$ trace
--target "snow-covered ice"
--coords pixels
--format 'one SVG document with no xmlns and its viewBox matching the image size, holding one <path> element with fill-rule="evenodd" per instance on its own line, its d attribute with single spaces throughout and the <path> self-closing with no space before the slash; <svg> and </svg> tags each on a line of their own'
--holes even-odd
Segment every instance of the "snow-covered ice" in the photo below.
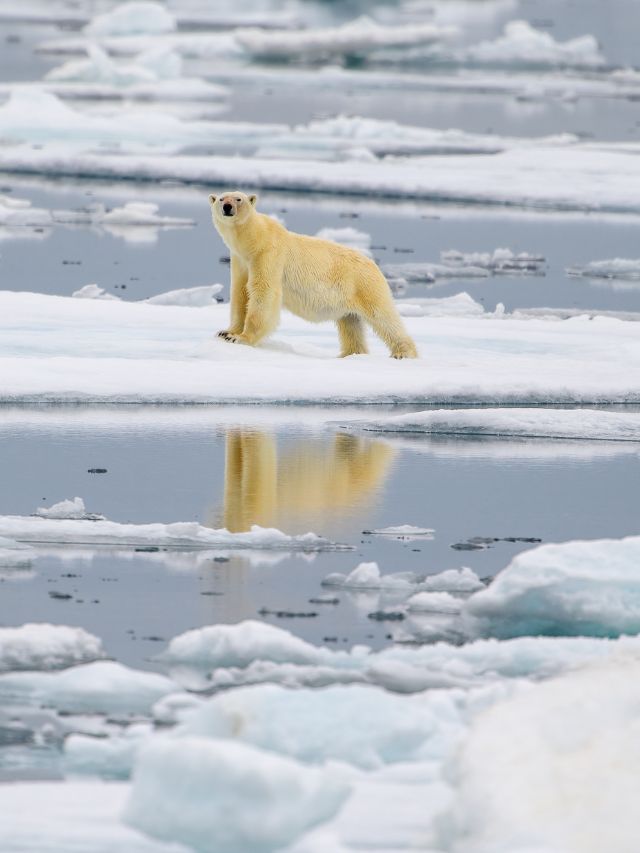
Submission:
<svg viewBox="0 0 640 853">
<path fill-rule="evenodd" d="M 176 22 L 174 17 L 163 4 L 149 0 L 133 0 L 129 2 L 121 3 L 110 11 L 96 16 L 85 28 L 86 34 L 93 37 L 146 34 L 159 34 L 173 31 L 176 27 Z"/>
<path fill-rule="evenodd" d="M 386 433 L 407 433 L 431 435 L 496 436 L 530 438 L 600 440 L 640 442 L 640 415 L 634 412 L 621 413 L 595 409 L 554 409 L 538 408 L 510 408 L 450 409 L 430 410 L 402 415 L 384 416 L 369 420 L 353 421 L 343 426 L 348 429 L 358 429 Z"/>
<path fill-rule="evenodd" d="M 372 355 L 338 360 L 338 342 L 334 324 L 311 324 L 285 313 L 275 338 L 256 348 L 232 346 L 215 338 L 215 332 L 228 324 L 228 305 L 216 305 L 196 311 L 188 307 L 70 298 L 0 291 L 0 401 L 5 402 L 65 401 L 157 402 L 377 402 L 508 403 L 512 404 L 626 402 L 640 401 L 640 326 L 611 318 L 578 317 L 566 320 L 484 315 L 406 318 L 406 324 L 425 360 L 399 361 L 389 359 L 381 343 L 371 335 Z"/>
<path fill-rule="evenodd" d="M 30 567 L 36 554 L 35 550 L 31 547 L 18 542 L 10 538 L 0 536 L 0 568 L 17 569 L 24 569 Z"/>
<path fill-rule="evenodd" d="M 317 232 L 315 236 L 322 239 L 338 243 L 357 250 L 368 256 L 371 256 L 371 237 L 368 233 L 352 227 L 346 227 L 342 228 L 324 228 Z"/>
<path fill-rule="evenodd" d="M 495 274 L 538 274 L 542 271 L 545 259 L 542 255 L 525 252 L 515 252 L 507 248 L 499 248 L 491 252 L 471 252 L 467 253 L 456 250 L 448 250 L 441 253 L 441 261 L 448 265 L 464 268 L 468 266 L 484 268 Z"/>
<path fill-rule="evenodd" d="M 602 279 L 609 279 L 636 282 L 640 280 L 640 259 L 614 258 L 615 259 L 593 261 L 581 266 L 576 265 L 569 267 L 566 271 L 569 276 Z"/>
<path fill-rule="evenodd" d="M 94 521 L 105 520 L 104 516 L 92 513 L 88 513 L 83 499 L 78 496 L 73 499 L 65 499 L 49 507 L 41 507 L 37 509 L 35 514 L 39 517 L 48 519 L 69 520 L 73 519 L 77 520 L 81 519 Z"/>
<path fill-rule="evenodd" d="M 401 525 L 390 526 L 383 528 L 377 528 L 366 532 L 373 535 L 377 535 L 401 540 L 424 539 L 432 539 L 435 531 L 431 528 L 427 528 L 406 524 Z"/>
<path fill-rule="evenodd" d="M 542 634 L 561 635 L 615 636 L 640 633 L 640 537 L 629 537 L 621 540 L 607 539 L 544 545 L 517 555 L 508 566 L 499 573 L 488 588 L 473 595 L 464 605 L 464 615 L 469 621 L 468 629 L 473 633 L 502 637 Z"/>
<path fill-rule="evenodd" d="M 173 305 L 199 307 L 203 307 L 210 306 L 217 296 L 223 289 L 223 285 L 219 284 L 206 285 L 189 288 L 183 288 L 169 291 L 155 295 L 144 300 L 146 303 L 154 305 Z"/>
<path fill-rule="evenodd" d="M 242 744 L 192 736 L 177 740 L 167 739 L 153 741 L 141 751 L 134 774 L 131 795 L 125 810 L 125 819 L 127 823 L 161 840 L 181 842 L 204 853 L 257 853 L 281 849 L 310 828 L 331 818 L 338 810 L 349 793 L 349 784 L 338 769 L 308 767 L 282 756 Z"/>
<path fill-rule="evenodd" d="M 360 564 L 347 575 L 340 573 L 333 573 L 325 577 L 322 582 L 324 586 L 360 590 L 377 590 L 382 589 L 389 590 L 408 591 L 415 587 L 417 580 L 415 575 L 410 572 L 404 572 L 382 575 L 377 563 L 370 562 Z"/>
<path fill-rule="evenodd" d="M 29 623 L 16 627 L 0 627 L 0 671 L 21 670 L 56 669 L 90 662 L 105 656 L 100 639 L 80 628 L 58 625 Z"/>
</svg>

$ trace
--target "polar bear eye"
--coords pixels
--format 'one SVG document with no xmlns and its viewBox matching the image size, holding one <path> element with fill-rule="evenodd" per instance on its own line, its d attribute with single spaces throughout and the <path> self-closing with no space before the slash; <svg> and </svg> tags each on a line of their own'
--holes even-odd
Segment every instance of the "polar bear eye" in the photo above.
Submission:
<svg viewBox="0 0 640 853">
<path fill-rule="evenodd" d="M 236 198 L 236 202 L 239 203 L 241 203 L 242 202 L 242 198 Z"/>
</svg>

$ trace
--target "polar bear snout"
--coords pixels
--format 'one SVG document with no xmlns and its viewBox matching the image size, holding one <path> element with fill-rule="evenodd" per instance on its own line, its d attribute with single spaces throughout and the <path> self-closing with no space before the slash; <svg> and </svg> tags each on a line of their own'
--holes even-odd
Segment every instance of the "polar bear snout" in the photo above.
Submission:
<svg viewBox="0 0 640 853">
<path fill-rule="evenodd" d="M 232 203 L 228 201 L 225 201 L 222 206 L 224 216 L 233 216 L 235 212 L 234 207 Z"/>
</svg>

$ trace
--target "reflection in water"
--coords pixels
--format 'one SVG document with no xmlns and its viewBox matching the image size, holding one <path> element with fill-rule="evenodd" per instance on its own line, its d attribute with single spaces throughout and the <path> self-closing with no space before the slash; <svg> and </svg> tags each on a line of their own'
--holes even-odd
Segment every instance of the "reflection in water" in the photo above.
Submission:
<svg viewBox="0 0 640 853">
<path fill-rule="evenodd" d="M 288 532 L 296 532 L 297 528 L 322 527 L 323 523 L 367 504 L 386 478 L 396 451 L 386 443 L 350 435 L 337 434 L 329 442 L 324 438 L 303 438 L 292 447 L 279 452 L 276 440 L 271 433 L 252 430 L 232 430 L 226 433 L 226 446 L 223 526 L 233 532 L 248 530 L 252 524 L 279 528 Z"/>
</svg>

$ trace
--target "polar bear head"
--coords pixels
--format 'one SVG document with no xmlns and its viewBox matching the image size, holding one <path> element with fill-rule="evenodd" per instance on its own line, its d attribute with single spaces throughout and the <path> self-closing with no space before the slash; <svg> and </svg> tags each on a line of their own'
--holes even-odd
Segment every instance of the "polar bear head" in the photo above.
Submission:
<svg viewBox="0 0 640 853">
<path fill-rule="evenodd" d="M 248 195 L 240 191 L 228 191 L 218 195 L 210 194 L 209 198 L 214 226 L 221 224 L 226 226 L 239 225 L 245 222 L 253 212 L 258 197 L 254 194 Z"/>
</svg>

